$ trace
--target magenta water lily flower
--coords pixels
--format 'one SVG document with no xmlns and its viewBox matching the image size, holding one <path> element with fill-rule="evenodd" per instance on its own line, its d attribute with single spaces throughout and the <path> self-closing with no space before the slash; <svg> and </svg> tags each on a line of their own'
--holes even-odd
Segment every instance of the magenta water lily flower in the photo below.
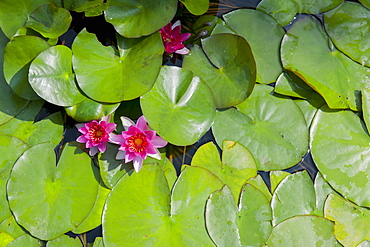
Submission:
<svg viewBox="0 0 370 247">
<path fill-rule="evenodd" d="M 113 136 L 112 131 L 116 128 L 116 124 L 112 123 L 109 123 L 109 117 L 105 116 L 99 122 L 95 120 L 91 122 L 83 124 L 76 124 L 78 131 L 83 134 L 77 138 L 77 142 L 86 143 L 86 148 L 90 148 L 89 153 L 90 157 L 94 155 L 99 151 L 104 153 L 106 149 L 106 144 L 109 140 L 109 138 Z"/>
<path fill-rule="evenodd" d="M 136 172 L 139 172 L 142 166 L 143 160 L 149 156 L 157 159 L 161 159 L 160 154 L 157 148 L 164 147 L 168 143 L 160 137 L 156 135 L 156 132 L 152 130 L 148 130 L 148 126 L 145 117 L 141 116 L 138 120 L 136 124 L 131 120 L 125 117 L 121 117 L 122 123 L 125 129 L 121 135 L 117 135 L 110 138 L 111 142 L 116 144 L 121 145 L 117 154 L 116 159 L 124 159 L 126 163 L 133 161 L 133 165 Z"/>
<path fill-rule="evenodd" d="M 191 34 L 189 33 L 185 33 L 181 34 L 181 24 L 179 20 L 172 25 L 170 23 L 164 27 L 159 30 L 162 37 L 162 38 L 166 52 L 169 53 L 187 54 L 189 53 L 189 49 L 188 49 L 181 43 L 183 42 L 189 38 Z"/>
</svg>

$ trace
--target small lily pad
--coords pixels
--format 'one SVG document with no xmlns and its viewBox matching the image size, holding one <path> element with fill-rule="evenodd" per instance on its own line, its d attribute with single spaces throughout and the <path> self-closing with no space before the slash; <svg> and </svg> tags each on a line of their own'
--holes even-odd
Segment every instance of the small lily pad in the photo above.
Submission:
<svg viewBox="0 0 370 247">
<path fill-rule="evenodd" d="M 47 241 L 46 247 L 66 247 L 64 246 L 73 247 L 82 247 L 82 244 L 79 238 L 72 238 L 66 235 L 63 235 L 59 237 L 48 242 Z"/>
<path fill-rule="evenodd" d="M 180 2 L 184 4 L 188 11 L 194 15 L 203 15 L 208 10 L 209 6 L 209 0 L 180 0 Z"/>
</svg>

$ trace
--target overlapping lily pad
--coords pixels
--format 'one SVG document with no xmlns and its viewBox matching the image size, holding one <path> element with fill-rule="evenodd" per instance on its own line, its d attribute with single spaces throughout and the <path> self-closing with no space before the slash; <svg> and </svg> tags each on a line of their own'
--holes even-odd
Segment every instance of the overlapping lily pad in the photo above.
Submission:
<svg viewBox="0 0 370 247">
<path fill-rule="evenodd" d="M 226 108 L 240 103 L 248 97 L 252 91 L 255 83 L 256 72 L 255 63 L 249 44 L 241 37 L 233 34 L 216 34 L 202 40 L 202 46 L 203 50 L 197 45 L 194 46 L 190 55 L 186 56 L 183 63 L 183 68 L 193 71 L 194 75 L 198 76 L 211 88 L 217 108 Z"/>
<path fill-rule="evenodd" d="M 205 13 L 208 10 L 209 6 L 209 0 L 178 0 L 183 3 L 189 12 L 195 15 L 201 15 Z"/>
<path fill-rule="evenodd" d="M 47 241 L 46 247 L 66 247 L 64 246 L 73 247 L 82 247 L 82 244 L 79 238 L 72 238 L 66 235 L 63 235 L 59 237 L 48 242 Z"/>
<path fill-rule="evenodd" d="M 150 90 L 154 83 L 159 73 L 162 62 L 163 44 L 159 32 L 157 32 L 152 35 L 138 39 L 129 39 L 117 36 L 118 50 L 111 47 L 104 46 L 99 42 L 94 34 L 89 33 L 84 29 L 78 35 L 72 45 L 73 55 L 73 67 L 77 78 L 78 84 L 84 93 L 94 100 L 102 102 L 113 103 L 136 98 Z"/>
<path fill-rule="evenodd" d="M 197 141 L 210 127 L 213 122 L 215 114 L 215 108 L 212 93 L 208 86 L 198 77 L 193 77 L 193 72 L 173 66 L 166 66 L 162 68 L 157 80 L 151 91 L 142 96 L 140 103 L 144 114 L 150 126 L 162 137 L 167 141 L 176 145 L 190 145 Z"/>
<path fill-rule="evenodd" d="M 63 0 L 63 7 L 69 10 L 80 12 L 89 10 L 94 7 L 98 6 L 102 4 L 104 0 Z M 54 1 L 62 1 L 60 0 L 51 0 Z"/>
<path fill-rule="evenodd" d="M 256 85 L 250 97 L 241 104 L 237 105 L 237 109 L 232 108 L 227 110 L 217 112 L 214 124 L 212 128 L 217 142 L 220 146 L 223 140 L 232 140 L 238 142 L 247 148 L 254 157 L 259 170 L 278 170 L 290 167 L 298 163 L 308 150 L 308 129 L 303 115 L 301 111 L 291 99 L 279 97 L 270 94 L 272 87 L 264 85 Z"/>
<path fill-rule="evenodd" d="M 69 145 L 65 147 L 56 168 L 56 161 L 53 144 L 46 143 L 37 145 L 29 149 L 19 158 L 14 166 L 9 180 L 7 186 L 7 193 L 10 207 L 17 221 L 34 236 L 40 239 L 47 240 L 53 239 L 64 233 L 74 229 L 89 213 L 95 201 L 99 184 L 96 177 L 98 171 L 94 171 L 92 163 L 89 156 L 81 150 Z"/>
<path fill-rule="evenodd" d="M 311 146 L 312 156 L 315 163 L 325 179 L 332 187 L 346 198 L 362 206 L 370 206 L 370 193 L 369 189 L 370 183 L 370 174 L 369 161 L 370 147 L 369 149 L 370 138 L 366 128 L 362 120 L 354 113 L 350 111 L 336 111 L 323 107 L 318 112 L 315 117 L 311 126 Z"/>
<path fill-rule="evenodd" d="M 163 0 L 159 1 L 145 0 L 138 0 L 134 1 L 130 0 L 109 0 L 109 9 L 105 11 L 105 17 L 106 21 L 112 24 L 120 35 L 133 38 L 138 37 L 145 36 L 153 33 L 166 25 L 171 21 L 175 14 L 177 9 L 177 0 Z"/>
<path fill-rule="evenodd" d="M 28 234 L 25 234 L 15 239 L 6 246 L 9 247 L 25 247 L 23 246 L 32 247 L 39 247 L 43 246 L 43 242 L 40 240 L 35 238 Z"/>
</svg>

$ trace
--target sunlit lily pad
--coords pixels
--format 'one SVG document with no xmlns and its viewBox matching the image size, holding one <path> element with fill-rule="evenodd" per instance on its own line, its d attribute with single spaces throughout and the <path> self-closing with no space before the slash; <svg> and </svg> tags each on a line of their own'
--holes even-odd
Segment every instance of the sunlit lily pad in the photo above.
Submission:
<svg viewBox="0 0 370 247">
<path fill-rule="evenodd" d="M 105 246 L 141 246 L 145 245 L 156 246 L 215 246 L 205 230 L 204 210 L 207 198 L 214 191 L 222 188 L 222 183 L 213 175 L 204 169 L 196 167 L 186 167 L 180 175 L 171 192 L 163 172 L 158 165 L 153 164 L 143 166 L 139 173 L 134 172 L 123 177 L 112 190 L 107 200 L 103 216 L 103 237 Z"/>
<path fill-rule="evenodd" d="M 0 232 L 0 245 L 2 246 L 6 246 L 13 240 L 15 239 L 6 233 L 2 232 Z"/>
<path fill-rule="evenodd" d="M 282 61 L 285 68 L 293 72 L 323 96 L 330 108 L 350 108 L 353 110 L 359 110 L 358 99 L 358 91 L 370 84 L 369 75 L 370 69 L 362 66 L 354 62 L 349 58 L 340 52 L 331 44 L 329 39 L 319 22 L 312 17 L 306 17 L 295 22 L 282 41 L 281 54 Z"/>
<path fill-rule="evenodd" d="M 212 193 L 207 202 L 205 215 L 206 219 L 207 230 L 211 237 L 217 246 L 260 246 L 264 244 L 269 236 L 272 228 L 271 224 L 272 216 L 271 208 L 269 204 L 269 199 L 259 190 L 250 184 L 246 184 L 243 188 L 240 197 L 240 201 L 238 206 L 236 205 L 231 192 L 226 185 L 222 190 Z"/>
<path fill-rule="evenodd" d="M 35 238 L 28 234 L 25 234 L 15 239 L 6 246 L 9 247 L 26 247 L 24 246 L 31 247 L 39 247 L 43 246 L 43 242 L 40 240 Z"/>
<path fill-rule="evenodd" d="M 29 81 L 34 91 L 42 98 L 51 103 L 62 106 L 69 106 L 74 105 L 82 101 L 85 97 L 79 90 L 76 84 L 75 75 L 72 70 L 72 52 L 68 47 L 61 45 L 57 45 L 49 48 L 40 53 L 32 62 L 29 71 Z"/>
<path fill-rule="evenodd" d="M 27 233 L 16 221 L 13 215 L 11 215 L 0 223 L 0 232 L 4 232 L 13 237 L 13 238 L 17 238 Z"/>
<path fill-rule="evenodd" d="M 275 190 L 280 182 L 286 177 L 290 175 L 290 173 L 289 172 L 281 171 L 271 171 L 269 175 L 270 175 L 271 191 L 273 194 Z"/>
<path fill-rule="evenodd" d="M 360 4 L 353 2 L 344 2 L 340 7 L 324 14 L 324 21 L 326 30 L 337 48 L 356 61 L 363 65 L 370 67 L 370 45 L 369 47 L 370 39 L 370 11 Z"/>
<path fill-rule="evenodd" d="M 142 96 L 140 103 L 144 114 L 149 124 L 159 135 L 172 144 L 186 146 L 194 143 L 207 132 L 213 122 L 215 114 L 215 108 L 212 93 L 208 86 L 198 77 L 194 77 L 192 72 L 178 67 L 170 66 L 166 66 L 162 68 L 154 87 L 149 92 Z"/>
<path fill-rule="evenodd" d="M 318 172 L 314 181 L 314 186 L 316 198 L 316 209 L 315 214 L 320 216 L 324 216 L 324 206 L 325 202 L 328 197 L 329 194 L 337 194 L 330 185 L 329 185 L 320 172 Z"/>
<path fill-rule="evenodd" d="M 99 42 L 94 34 L 88 33 L 84 28 L 77 36 L 72 46 L 73 54 L 73 66 L 80 88 L 91 98 L 97 101 L 103 102 L 114 103 L 124 100 L 130 100 L 138 97 L 150 90 L 154 83 L 158 75 L 162 62 L 163 44 L 159 32 L 157 32 L 150 36 L 137 39 L 129 39 L 118 36 L 117 39 L 119 50 L 109 47 L 104 46 Z"/>
<path fill-rule="evenodd" d="M 54 145 L 47 143 L 34 146 L 25 152 L 14 165 L 10 178 L 7 185 L 7 191 L 10 208 L 18 222 L 34 236 L 44 240 L 54 239 L 64 233 L 74 229 L 89 213 L 95 201 L 99 184 L 96 178 L 98 172 L 93 170 L 93 165 L 89 156 L 81 150 L 69 145 L 65 147 L 56 167 L 56 160 L 54 150 Z"/>
<path fill-rule="evenodd" d="M 208 10 L 209 6 L 209 0 L 178 0 L 184 4 L 188 11 L 194 15 L 201 15 L 205 13 Z"/>
<path fill-rule="evenodd" d="M 34 91 L 30 85 L 28 79 L 28 75 L 30 64 L 36 56 L 40 54 L 43 51 L 51 46 L 44 40 L 38 37 L 34 36 L 16 36 L 11 39 L 5 48 L 4 61 L 4 76 L 6 80 L 16 94 L 24 98 L 29 99 L 39 99 L 39 97 Z"/>
<path fill-rule="evenodd" d="M 107 22 L 111 23 L 119 34 L 125 37 L 139 37 L 148 35 L 153 33 L 168 24 L 173 18 L 176 12 L 178 4 L 176 0 L 163 0 L 154 2 L 151 0 L 138 0 L 134 1 L 130 0 L 110 0 L 108 2 L 110 7 L 105 12 L 105 18 Z"/>
<path fill-rule="evenodd" d="M 315 163 L 325 179 L 332 187 L 346 198 L 361 206 L 370 206 L 370 192 L 369 188 L 370 184 L 370 167 L 368 166 L 370 157 L 370 147 L 369 149 L 370 138 L 366 128 L 362 120 L 351 111 L 338 111 L 330 110 L 326 107 L 322 107 L 317 113 L 311 126 L 311 146 L 312 156 Z"/>
<path fill-rule="evenodd" d="M 364 240 L 370 240 L 370 227 L 369 223 L 370 219 L 370 212 L 368 208 L 362 208 L 346 200 L 338 195 L 330 194 L 325 204 L 325 217 L 335 222 L 334 231 L 335 231 L 335 235 L 339 242 L 345 246 L 356 246 Z"/>
<path fill-rule="evenodd" d="M 59 237 L 48 242 L 47 241 L 46 247 L 67 247 L 65 246 L 72 247 L 82 247 L 82 244 L 79 238 L 72 238 L 66 235 L 63 235 Z"/>
<path fill-rule="evenodd" d="M 236 106 L 237 110 L 232 108 L 227 110 L 217 112 L 214 124 L 212 128 L 217 142 L 220 146 L 223 140 L 232 140 L 238 142 L 247 148 L 253 156 L 257 164 L 258 170 L 279 170 L 291 167 L 298 163 L 308 150 L 308 131 L 305 119 L 302 113 L 295 103 L 291 99 L 275 96 L 270 94 L 273 88 L 266 85 L 256 85 L 250 97 L 242 103 Z"/>
<path fill-rule="evenodd" d="M 228 26 L 237 34 L 245 38 L 252 50 L 256 62 L 257 72 L 257 76 L 256 81 L 260 83 L 267 84 L 274 82 L 282 71 L 282 66 L 280 60 L 280 55 L 279 50 L 281 41 L 284 35 L 284 31 L 273 18 L 259 11 L 251 9 L 243 9 L 239 10 L 236 10 L 222 16 Z"/>
<path fill-rule="evenodd" d="M 263 179 L 259 173 L 256 177 L 251 178 L 247 180 L 247 183 L 252 185 L 263 193 L 266 197 L 267 198 L 271 201 L 272 195 L 264 180 Z"/>
<path fill-rule="evenodd" d="M 322 217 L 316 216 L 312 216 L 308 215 L 306 216 L 298 216 L 290 218 L 282 222 L 273 228 L 271 235 L 266 243 L 270 247 L 304 246 L 310 247 L 325 246 L 338 246 L 334 234 L 334 223 Z"/>
</svg>

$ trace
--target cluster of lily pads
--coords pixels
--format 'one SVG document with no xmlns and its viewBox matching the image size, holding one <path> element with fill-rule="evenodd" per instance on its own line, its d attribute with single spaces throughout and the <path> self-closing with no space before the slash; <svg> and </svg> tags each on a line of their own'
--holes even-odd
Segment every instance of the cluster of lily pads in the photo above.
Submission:
<svg viewBox="0 0 370 247">
<path fill-rule="evenodd" d="M 253 8 L 240 8 L 219 16 L 207 15 L 207 11 L 214 3 L 207 0 L 62 0 L 1 0 L 0 9 L 0 246 L 95 246 L 370 246 L 370 136 L 370 1 L 316 0 L 262 0 Z M 169 159 L 170 154 L 165 146 L 191 146 L 208 132 L 213 134 L 215 141 L 200 145 L 189 164 L 184 164 L 178 172 Z M 318 171 L 313 180 L 305 170 L 291 174 L 283 170 L 295 166 L 306 155 L 311 155 Z M 114 37 L 98 34 L 95 29 L 77 28 L 77 16 L 80 21 L 94 18 L 114 33 Z M 87 243 L 86 234 L 101 225 L 102 233 L 93 243 Z M 65 134 L 74 128 L 79 134 L 73 141 Z M 260 171 L 269 172 L 268 179 L 261 178 Z"/>
</svg>

